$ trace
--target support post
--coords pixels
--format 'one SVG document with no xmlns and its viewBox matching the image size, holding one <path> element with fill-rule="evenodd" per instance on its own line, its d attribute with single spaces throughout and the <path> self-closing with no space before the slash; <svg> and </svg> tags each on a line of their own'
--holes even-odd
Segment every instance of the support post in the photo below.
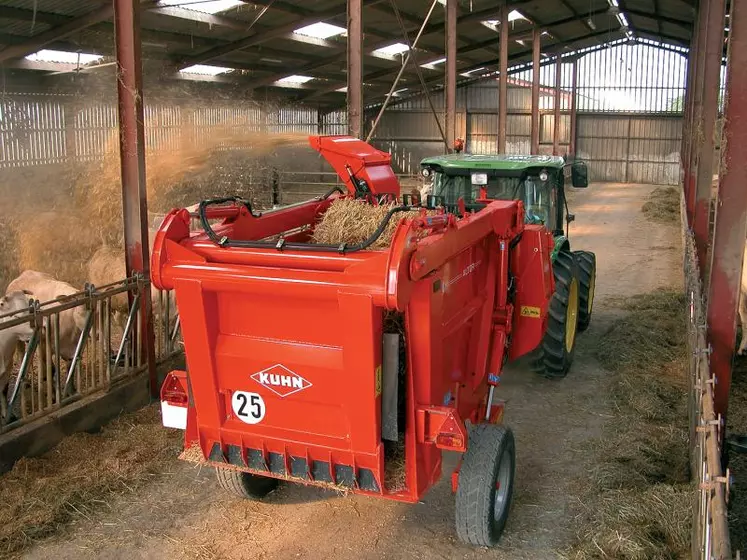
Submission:
<svg viewBox="0 0 747 560">
<path fill-rule="evenodd" d="M 694 225 L 694 216 L 696 172 L 698 163 L 698 153 L 701 136 L 699 132 L 701 128 L 703 85 L 703 81 L 705 70 L 705 45 L 707 37 L 707 24 L 710 0 L 702 0 L 698 6 L 697 31 L 698 42 L 695 60 L 691 107 L 690 128 L 689 134 L 690 136 L 688 164 L 689 175 L 685 178 L 689 196 L 686 202 L 688 210 L 688 226 L 692 229 Z"/>
<path fill-rule="evenodd" d="M 453 148 L 456 137 L 456 77 L 457 35 L 457 0 L 447 0 L 446 9 L 446 31 L 445 35 L 446 41 L 445 92 L 445 117 L 447 150 L 449 151 Z"/>
<path fill-rule="evenodd" d="M 507 1 L 503 0 L 500 6 L 500 35 L 499 72 L 499 108 L 498 131 L 498 153 L 502 154 L 506 154 L 507 120 L 507 79 L 508 57 L 508 46 L 509 32 L 508 17 L 509 11 Z"/>
<path fill-rule="evenodd" d="M 706 275 L 706 261 L 710 239 L 709 230 L 711 193 L 715 151 L 715 130 L 718 113 L 718 98 L 720 86 L 720 72 L 724 41 L 725 0 L 709 0 L 707 29 L 705 45 L 705 54 L 701 116 L 701 130 L 698 134 L 701 140 L 698 157 L 698 162 L 696 175 L 694 217 L 693 226 L 696 248 L 701 269 L 701 274 Z"/>
<path fill-rule="evenodd" d="M 571 107 L 570 108 L 570 139 L 569 152 L 574 161 L 576 157 L 577 143 L 577 90 L 578 68 L 578 59 L 574 58 L 572 65 Z"/>
<path fill-rule="evenodd" d="M 540 63 L 541 35 L 541 31 L 536 25 L 533 30 L 532 39 L 533 55 L 532 59 L 533 63 L 531 100 L 531 154 L 535 155 L 539 153 L 540 133 L 539 102 Z"/>
<path fill-rule="evenodd" d="M 348 0 L 347 17 L 347 101 L 348 123 L 348 135 L 361 139 L 363 130 L 362 63 L 362 0 Z"/>
<path fill-rule="evenodd" d="M 722 136 L 722 164 L 720 170 L 708 291 L 707 324 L 707 338 L 712 348 L 710 366 L 716 378 L 714 389 L 715 413 L 725 419 L 728 406 L 737 322 L 737 310 L 740 294 L 743 256 L 747 234 L 747 168 L 744 164 L 747 159 L 747 74 L 738 70 L 747 66 L 747 6 L 742 2 L 731 2 L 731 9 L 723 131 Z"/>
<path fill-rule="evenodd" d="M 683 115 L 682 136 L 680 158 L 681 167 L 683 172 L 682 177 L 685 202 L 689 201 L 688 183 L 686 179 L 689 177 L 690 165 L 690 147 L 692 140 L 692 107 L 694 99 L 693 91 L 695 82 L 695 70 L 698 46 L 698 17 L 696 13 L 696 23 L 693 28 L 693 33 L 690 43 L 687 61 L 686 86 L 683 105 L 682 109 Z"/>
<path fill-rule="evenodd" d="M 561 114 L 560 107 L 561 97 L 562 63 L 561 53 L 556 55 L 556 73 L 555 80 L 554 103 L 554 114 L 553 147 L 553 155 L 559 155 L 560 133 L 560 124 Z"/>
<path fill-rule="evenodd" d="M 139 272 L 146 278 L 150 278 L 147 200 L 145 165 L 145 147 L 140 26 L 140 0 L 114 0 L 115 47 L 118 70 L 117 74 L 118 114 L 124 229 L 126 272 L 128 276 Z M 158 398 L 159 389 L 155 366 L 155 344 L 149 283 L 145 283 L 140 300 L 142 327 L 138 330 L 146 364 L 149 372 L 151 397 Z M 133 295 L 129 293 L 130 304 L 133 305 Z"/>
</svg>

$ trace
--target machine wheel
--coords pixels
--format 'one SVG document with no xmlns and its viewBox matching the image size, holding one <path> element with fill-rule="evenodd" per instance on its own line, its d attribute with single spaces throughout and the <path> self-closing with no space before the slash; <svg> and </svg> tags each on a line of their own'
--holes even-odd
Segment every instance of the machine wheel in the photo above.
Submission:
<svg viewBox="0 0 747 560">
<path fill-rule="evenodd" d="M 515 467 L 515 445 L 512 431 L 505 426 L 492 424 L 477 424 L 470 432 L 468 448 L 464 455 L 459 475 L 456 496 L 456 527 L 459 538 L 466 544 L 489 547 L 495 546 L 499 541 L 508 517 L 512 497 Z"/>
<path fill-rule="evenodd" d="M 279 481 L 274 478 L 254 475 L 240 471 L 226 468 L 216 468 L 215 470 L 219 484 L 225 490 L 241 498 L 252 499 L 262 498 L 268 494 L 278 486 Z"/>
<path fill-rule="evenodd" d="M 578 332 L 582 332 L 587 329 L 591 320 L 595 290 L 596 270 L 596 258 L 594 253 L 586 251 L 577 251 L 573 253 L 576 260 L 579 288 Z"/>
<path fill-rule="evenodd" d="M 531 366 L 535 371 L 544 375 L 549 378 L 561 378 L 566 376 L 571 366 L 575 349 L 576 336 L 578 328 L 578 318 L 580 295 L 579 283 L 576 264 L 573 256 L 570 252 L 560 251 L 553 266 L 555 281 L 555 292 L 550 301 L 548 313 L 547 328 L 542 341 L 534 353 Z"/>
</svg>

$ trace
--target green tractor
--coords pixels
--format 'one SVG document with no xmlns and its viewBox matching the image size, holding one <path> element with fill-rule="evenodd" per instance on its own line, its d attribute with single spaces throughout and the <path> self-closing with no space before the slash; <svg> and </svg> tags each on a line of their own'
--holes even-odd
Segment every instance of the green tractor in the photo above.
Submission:
<svg viewBox="0 0 747 560">
<path fill-rule="evenodd" d="M 454 206 L 461 197 L 468 206 L 481 199 L 520 200 L 524 203 L 526 224 L 540 224 L 553 233 L 555 241 L 552 258 L 555 281 L 555 292 L 549 305 L 547 328 L 542 342 L 531 356 L 531 368 L 549 378 L 566 377 L 572 362 L 577 332 L 584 331 L 590 324 L 594 295 L 596 271 L 596 258 L 594 253 L 586 251 L 571 251 L 567 228 L 575 216 L 569 213 L 565 193 L 565 169 L 568 165 L 562 157 L 550 156 L 478 155 L 456 153 L 422 159 L 421 172 L 426 182 L 423 193 L 433 197 L 433 203 Z M 570 165 L 573 188 L 584 188 L 588 186 L 586 167 L 581 161 Z"/>
</svg>

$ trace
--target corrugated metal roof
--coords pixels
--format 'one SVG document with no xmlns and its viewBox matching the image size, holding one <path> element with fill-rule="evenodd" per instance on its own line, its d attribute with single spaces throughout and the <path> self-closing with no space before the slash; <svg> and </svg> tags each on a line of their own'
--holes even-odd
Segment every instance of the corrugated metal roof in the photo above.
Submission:
<svg viewBox="0 0 747 560">
<path fill-rule="evenodd" d="M 307 75 L 317 78 L 305 85 L 307 91 L 296 91 L 296 95 L 309 96 L 322 103 L 345 99 L 336 90 L 344 84 L 346 42 L 339 36 L 325 40 L 303 39 L 291 36 L 292 29 L 321 20 L 345 27 L 346 0 L 289 0 L 274 3 L 250 31 L 250 23 L 262 12 L 264 0 L 257 0 L 260 5 L 247 4 L 212 16 L 180 8 L 181 13 L 167 13 L 145 10 L 141 19 L 144 56 L 180 64 L 203 63 L 245 69 L 263 88 L 271 84 L 270 78 L 293 74 Z M 596 45 L 624 37 L 619 22 L 612 12 L 608 0 L 530 0 L 511 6 L 527 18 L 510 21 L 509 64 L 525 62 L 531 59 L 531 30 L 535 24 L 548 31 L 542 42 L 543 52 L 561 52 Z M 0 45 L 23 45 L 28 39 L 108 5 L 100 0 L 0 0 Z M 458 73 L 485 67 L 481 72 L 496 71 L 498 62 L 499 34 L 480 22 L 499 19 L 498 3 L 493 0 L 459 0 L 459 34 Z M 364 82 L 370 84 L 366 98 L 384 94 L 400 66 L 400 57 L 370 58 L 372 50 L 404 40 L 388 1 L 364 0 Z M 633 34 L 681 46 L 686 45 L 692 33 L 693 10 L 682 0 L 625 0 L 624 7 L 630 11 L 626 16 Z M 113 27 L 110 22 L 102 21 L 55 41 L 46 48 L 113 54 Z M 418 46 L 420 64 L 443 57 L 445 9 L 438 5 Z M 412 39 L 433 0 L 398 0 L 398 6 Z M 423 70 L 427 80 L 437 80 L 442 77 L 443 67 Z M 418 78 L 410 67 L 403 77 L 405 84 L 415 84 Z"/>
</svg>

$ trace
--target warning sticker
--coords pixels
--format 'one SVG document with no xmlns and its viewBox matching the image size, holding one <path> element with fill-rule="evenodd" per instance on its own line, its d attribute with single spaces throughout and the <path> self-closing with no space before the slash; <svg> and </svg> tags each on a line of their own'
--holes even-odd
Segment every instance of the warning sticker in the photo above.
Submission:
<svg viewBox="0 0 747 560">
<path fill-rule="evenodd" d="M 521 306 L 520 314 L 522 317 L 541 318 L 541 310 L 539 307 L 529 306 Z"/>
<path fill-rule="evenodd" d="M 382 367 L 380 364 L 375 371 L 375 396 L 380 396 L 382 392 Z"/>
</svg>

